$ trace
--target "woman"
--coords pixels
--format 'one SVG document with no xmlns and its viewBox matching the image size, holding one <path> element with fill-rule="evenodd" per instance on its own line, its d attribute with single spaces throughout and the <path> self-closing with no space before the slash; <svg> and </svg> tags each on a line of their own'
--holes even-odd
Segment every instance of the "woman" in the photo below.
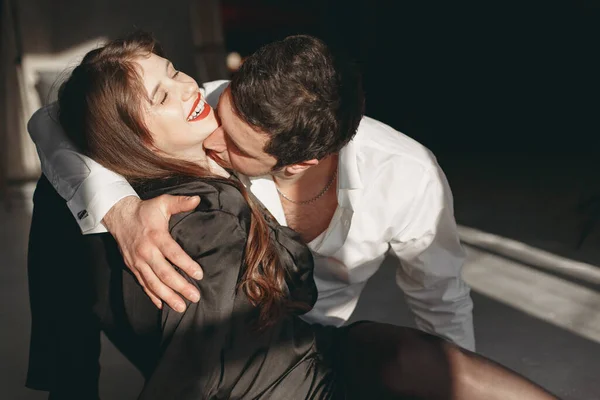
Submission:
<svg viewBox="0 0 600 400">
<path fill-rule="evenodd" d="M 98 294 L 95 309 L 109 335 L 116 335 L 121 348 L 149 377 L 141 395 L 142 399 L 251 398 L 303 398 L 330 399 L 338 394 L 331 370 L 319 356 L 315 332 L 309 325 L 290 315 L 306 312 L 316 300 L 317 293 L 312 277 L 312 259 L 309 251 L 290 230 L 277 226 L 228 173 L 206 157 L 202 146 L 204 139 L 219 126 L 214 112 L 206 102 L 196 82 L 159 56 L 160 50 L 149 36 L 139 34 L 129 39 L 114 42 L 88 53 L 59 92 L 59 121 L 69 136 L 87 155 L 130 180 L 144 199 L 164 194 L 201 195 L 202 201 L 194 212 L 174 217 L 170 222 L 172 234 L 181 245 L 204 269 L 205 276 L 202 281 L 189 280 L 199 288 L 203 298 L 198 304 L 190 304 L 183 315 L 166 308 L 161 311 L 155 309 L 133 276 L 129 275 L 111 241 L 99 236 L 90 238 L 88 255 L 97 272 L 95 279 Z M 105 296 L 122 286 L 123 290 L 115 296 Z M 154 362 L 146 353 L 158 352 Z"/>
<path fill-rule="evenodd" d="M 402 369 L 402 360 L 390 363 L 390 368 L 356 375 L 352 366 L 369 362 L 369 348 L 353 349 L 352 332 L 367 329 L 375 323 L 363 323 L 339 330 L 308 325 L 296 317 L 314 305 L 317 293 L 312 277 L 312 259 L 309 251 L 292 230 L 278 226 L 233 177 L 206 157 L 201 143 L 219 124 L 194 80 L 173 68 L 150 37 L 140 34 L 89 52 L 61 89 L 59 120 L 69 136 L 87 155 L 131 181 L 144 199 L 164 194 L 200 195 L 203 200 L 194 212 L 175 216 L 170 222 L 171 234 L 204 269 L 203 281 L 188 280 L 202 292 L 202 299 L 179 314 L 167 308 L 157 311 L 138 283 L 124 265 L 114 242 L 107 236 L 86 237 L 88 261 L 94 266 L 96 293 L 94 310 L 105 330 L 148 378 L 140 399 L 263 398 L 273 399 L 398 398 L 402 395 L 417 395 L 421 398 L 502 399 L 544 399 L 553 398 L 540 389 L 504 369 L 430 335 L 403 328 L 378 329 L 381 335 L 370 344 L 374 350 L 383 341 L 396 340 L 401 329 L 403 345 L 422 351 L 422 367 Z M 416 372 L 435 367 L 443 376 L 434 388 Z"/>
</svg>

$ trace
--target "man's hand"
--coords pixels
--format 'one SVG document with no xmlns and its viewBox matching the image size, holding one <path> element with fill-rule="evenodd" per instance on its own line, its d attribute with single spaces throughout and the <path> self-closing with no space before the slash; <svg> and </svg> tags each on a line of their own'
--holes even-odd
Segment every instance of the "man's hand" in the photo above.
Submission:
<svg viewBox="0 0 600 400">
<path fill-rule="evenodd" d="M 199 265 L 186 254 L 170 235 L 168 228 L 170 215 L 192 210 L 199 204 L 200 200 L 198 196 L 191 197 L 163 195 L 156 198 L 144 201 L 132 196 L 124 198 L 114 205 L 104 217 L 103 223 L 116 240 L 126 264 L 156 306 L 162 308 L 162 300 L 175 310 L 181 312 L 185 311 L 185 301 L 174 292 L 180 293 L 192 302 L 198 302 L 200 297 L 199 291 L 172 267 L 168 260 L 195 279 L 202 279 L 203 273 Z"/>
</svg>

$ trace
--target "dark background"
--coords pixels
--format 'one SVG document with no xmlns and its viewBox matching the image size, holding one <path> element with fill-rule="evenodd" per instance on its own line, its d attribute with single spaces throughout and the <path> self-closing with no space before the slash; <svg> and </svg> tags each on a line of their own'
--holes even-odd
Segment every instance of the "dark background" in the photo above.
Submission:
<svg viewBox="0 0 600 400">
<path fill-rule="evenodd" d="M 322 38 L 333 47 L 348 54 L 359 63 L 364 74 L 368 115 L 385 122 L 420 141 L 434 151 L 485 152 L 505 151 L 542 153 L 591 152 L 598 143 L 598 76 L 599 3 L 595 1 L 518 1 L 451 2 L 421 1 L 264 1 L 221 1 L 227 49 L 247 55 L 262 44 L 295 33 L 312 33 Z"/>
</svg>

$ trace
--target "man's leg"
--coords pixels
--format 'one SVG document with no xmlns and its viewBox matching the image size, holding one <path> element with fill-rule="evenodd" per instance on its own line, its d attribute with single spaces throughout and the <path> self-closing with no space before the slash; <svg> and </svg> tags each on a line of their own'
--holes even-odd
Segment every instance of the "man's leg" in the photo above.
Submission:
<svg viewBox="0 0 600 400">
<path fill-rule="evenodd" d="M 95 302 L 93 307 L 93 311 L 107 337 L 115 346 L 141 373 L 147 379 L 155 367 L 159 356 L 161 344 L 161 311 L 156 308 L 150 299 L 145 293 L 134 276 L 126 267 L 117 244 L 111 235 L 107 233 L 103 234 L 86 235 L 84 239 L 87 259 L 86 266 L 92 270 Z"/>
<path fill-rule="evenodd" d="M 414 329 L 372 322 L 362 322 L 343 328 L 340 332 L 338 347 L 338 366 L 347 385 L 351 399 L 440 399 L 483 400 L 531 400 L 556 398 L 543 389 L 519 375 L 483 357 L 454 345 L 440 338 Z"/>
<path fill-rule="evenodd" d="M 26 385 L 31 388 L 50 392 L 50 399 L 98 399 L 100 336 L 99 324 L 92 313 L 93 296 L 91 271 L 85 264 L 83 255 L 84 247 L 80 230 L 62 198 L 58 195 L 43 175 L 39 181 L 34 196 L 34 207 L 30 233 L 28 255 L 29 292 L 32 321 L 28 376 Z"/>
</svg>

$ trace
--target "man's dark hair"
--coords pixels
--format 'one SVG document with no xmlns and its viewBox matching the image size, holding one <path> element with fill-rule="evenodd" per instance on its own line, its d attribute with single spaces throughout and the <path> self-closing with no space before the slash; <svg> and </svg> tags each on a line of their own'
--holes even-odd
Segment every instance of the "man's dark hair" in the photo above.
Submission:
<svg viewBox="0 0 600 400">
<path fill-rule="evenodd" d="M 334 58 L 327 46 L 319 39 L 305 35 L 296 35 L 265 45 L 247 59 L 233 78 L 230 87 L 234 110 L 242 120 L 271 137 L 263 150 L 278 159 L 275 168 L 313 159 L 320 159 L 337 152 L 350 141 L 355 134 L 364 112 L 364 97 L 360 75 L 354 64 Z"/>
</svg>

